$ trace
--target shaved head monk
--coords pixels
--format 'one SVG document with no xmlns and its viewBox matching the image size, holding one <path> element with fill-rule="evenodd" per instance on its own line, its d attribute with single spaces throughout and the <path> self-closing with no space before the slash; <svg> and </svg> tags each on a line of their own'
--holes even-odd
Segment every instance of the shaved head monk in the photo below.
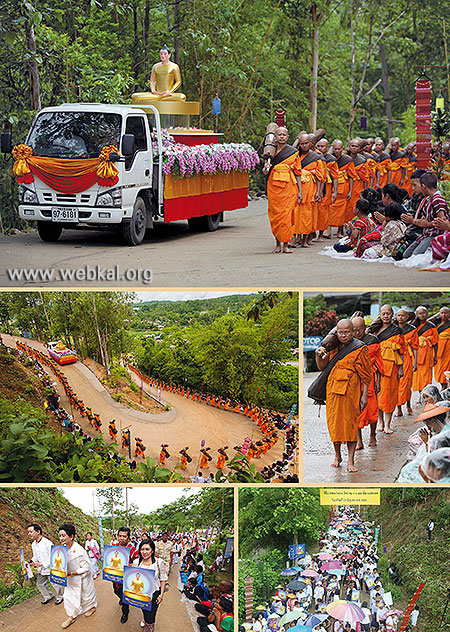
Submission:
<svg viewBox="0 0 450 632">
<path fill-rule="evenodd" d="M 293 235 L 294 213 L 295 207 L 302 203 L 302 188 L 301 177 L 302 169 L 300 156 L 295 148 L 287 144 L 289 133 L 286 127 L 279 127 L 275 133 L 277 148 L 276 153 L 270 164 L 264 167 L 263 172 L 268 176 L 267 181 L 268 213 L 272 232 L 275 238 L 276 245 L 272 253 L 292 253 L 288 246 Z"/>
<path fill-rule="evenodd" d="M 445 376 L 445 372 L 450 371 L 450 309 L 444 305 L 439 311 L 440 322 L 437 327 L 438 339 L 437 361 L 434 367 L 434 374 L 436 381 L 440 383 L 442 388 L 446 388 L 447 379 Z"/>
<path fill-rule="evenodd" d="M 329 353 L 323 346 L 316 350 L 316 362 L 321 373 L 309 390 L 307 394 L 315 399 L 320 399 L 324 390 L 326 404 L 327 424 L 331 440 L 334 446 L 335 458 L 331 467 L 340 467 L 342 462 L 341 449 L 341 444 L 346 443 L 348 451 L 348 459 L 347 472 L 357 472 L 354 459 L 357 442 L 360 413 L 366 408 L 368 400 L 368 388 L 372 378 L 372 367 L 368 348 L 364 343 L 354 338 L 354 329 L 352 321 L 348 319 L 343 319 L 338 322 L 336 334 L 338 339 L 338 347 Z M 315 394 L 313 389 L 318 389 Z"/>
</svg>

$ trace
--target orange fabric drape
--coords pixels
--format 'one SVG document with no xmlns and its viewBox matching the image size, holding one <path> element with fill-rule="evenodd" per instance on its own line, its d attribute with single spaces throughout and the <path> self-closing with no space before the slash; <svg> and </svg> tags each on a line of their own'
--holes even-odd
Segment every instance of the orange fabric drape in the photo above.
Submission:
<svg viewBox="0 0 450 632">
<path fill-rule="evenodd" d="M 24 144 L 14 147 L 12 154 L 16 161 L 13 166 L 13 171 L 19 183 L 29 183 L 33 181 L 33 174 L 54 190 L 64 193 L 77 193 L 85 190 L 97 183 L 101 186 L 112 186 L 118 182 L 118 169 L 113 163 L 109 162 L 109 155 L 114 152 L 118 153 L 117 147 L 109 146 L 103 148 L 98 158 L 86 159 L 58 159 L 47 157 L 33 156 L 31 147 Z"/>
<path fill-rule="evenodd" d="M 200 174 L 190 178 L 183 178 L 179 179 L 170 174 L 165 177 L 164 194 L 164 199 L 171 199 L 195 196 L 205 194 L 216 193 L 235 189 L 248 188 L 249 184 L 248 172 L 233 171 L 228 173 L 219 173 L 211 175 L 205 174 Z"/>
</svg>

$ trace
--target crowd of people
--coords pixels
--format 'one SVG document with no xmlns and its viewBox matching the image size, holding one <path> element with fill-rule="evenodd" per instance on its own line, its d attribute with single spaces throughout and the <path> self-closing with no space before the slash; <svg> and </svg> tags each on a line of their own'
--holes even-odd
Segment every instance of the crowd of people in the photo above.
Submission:
<svg viewBox="0 0 450 632">
<path fill-rule="evenodd" d="M 411 403 L 413 391 L 421 395 L 419 400 L 427 404 L 428 408 L 424 412 L 426 420 L 437 416 L 428 409 L 432 405 L 438 408 L 439 415 L 448 413 L 441 402 L 446 400 L 446 393 L 450 380 L 450 308 L 442 307 L 438 313 L 430 318 L 427 307 L 419 306 L 414 312 L 400 308 L 395 314 L 392 305 L 383 305 L 378 316 L 367 326 L 362 313 L 357 311 L 350 319 L 342 319 L 323 341 L 315 353 L 320 374 L 308 389 L 308 396 L 321 405 L 326 402 L 326 410 L 328 430 L 336 453 L 332 467 L 340 467 L 342 462 L 341 445 L 348 444 L 348 472 L 356 472 L 355 457 L 357 450 L 364 449 L 363 428 L 370 426 L 369 447 L 377 447 L 377 433 L 393 434 L 392 422 L 395 410 L 398 417 L 403 416 L 405 405 L 407 415 L 413 415 Z M 439 476 L 431 471 L 428 455 L 426 480 L 432 481 L 446 478 L 448 470 L 439 460 Z M 437 451 L 432 459 L 442 458 L 450 464 L 450 458 Z M 415 438 L 412 443 L 419 446 L 422 433 L 414 433 Z M 435 395 L 431 402 L 427 393 L 430 388 Z M 442 393 L 433 384 L 433 376 L 436 383 L 440 385 Z M 425 472 L 424 467 L 419 472 Z"/>
<path fill-rule="evenodd" d="M 266 161 L 263 171 L 268 177 L 267 187 L 269 219 L 276 242 L 275 252 L 292 253 L 291 247 L 308 248 L 313 240 L 333 239 L 333 228 L 337 229 L 338 242 L 323 252 L 335 257 L 352 256 L 367 259 L 389 257 L 394 261 L 406 260 L 415 255 L 426 255 L 430 264 L 438 262 L 441 269 L 450 268 L 450 212 L 447 202 L 441 194 L 436 172 L 416 168 L 415 143 L 410 143 L 402 150 L 399 137 L 392 137 L 386 145 L 381 137 L 364 139 L 358 137 L 350 140 L 346 148 L 341 140 L 335 139 L 330 146 L 327 140 L 302 131 L 292 146 L 288 145 L 289 133 L 286 127 L 279 127 L 275 133 L 276 151 L 274 158 Z M 450 165 L 447 142 L 442 147 L 442 159 L 445 165 Z"/>
<path fill-rule="evenodd" d="M 379 560 L 377 549 L 377 529 L 373 529 L 374 525 L 364 521 L 352 507 L 341 507 L 334 514 L 326 531 L 322 533 L 319 543 L 318 552 L 297 561 L 299 565 L 282 571 L 281 576 L 289 575 L 289 579 L 275 587 L 271 601 L 258 605 L 251 621 L 241 625 L 241 632 L 287 631 L 289 627 L 303 624 L 308 628 L 322 632 L 350 632 L 356 630 L 363 632 L 379 631 L 386 632 L 396 632 L 401 611 L 393 607 L 391 593 L 384 589 L 378 566 Z M 400 574 L 394 562 L 388 568 L 388 577 L 397 584 L 401 582 Z M 419 612 L 416 608 L 411 615 L 410 623 L 416 624 Z M 351 608 L 351 617 L 347 614 Z"/>
<path fill-rule="evenodd" d="M 204 556 L 215 542 L 216 535 L 212 529 L 174 533 L 149 531 L 144 528 L 131 530 L 128 526 L 122 526 L 112 535 L 111 544 L 129 548 L 128 565 L 155 571 L 151 609 L 142 609 L 141 626 L 145 632 L 154 632 L 157 610 L 163 601 L 171 570 L 181 561 L 178 584 L 182 593 L 195 603 L 195 608 L 200 615 L 198 621 L 200 632 L 232 631 L 234 627 L 233 612 L 233 584 L 229 581 L 222 581 L 216 586 L 206 584 Z M 74 524 L 66 523 L 58 527 L 60 544 L 68 546 L 67 587 L 50 583 L 52 541 L 44 536 L 42 527 L 37 522 L 27 526 L 32 548 L 32 557 L 28 564 L 37 570 L 36 585 L 42 597 L 41 604 L 46 605 L 56 597 L 55 604 L 63 604 L 68 618 L 61 624 L 64 629 L 70 626 L 83 614 L 88 617 L 94 614 L 99 604 L 94 581 L 101 573 L 99 566 L 102 555 L 101 547 L 91 532 L 87 533 L 84 549 L 78 541 Z M 113 591 L 119 600 L 121 611 L 120 623 L 125 624 L 128 620 L 131 606 L 123 600 L 123 586 L 121 582 L 112 582 Z M 209 570 L 211 581 L 223 565 L 223 554 L 218 552 Z"/>
</svg>

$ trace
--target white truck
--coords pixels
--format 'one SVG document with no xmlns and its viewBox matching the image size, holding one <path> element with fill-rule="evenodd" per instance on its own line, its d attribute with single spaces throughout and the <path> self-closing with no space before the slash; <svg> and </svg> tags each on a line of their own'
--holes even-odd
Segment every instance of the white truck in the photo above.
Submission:
<svg viewBox="0 0 450 632">
<path fill-rule="evenodd" d="M 68 177 L 63 191 L 53 188 L 35 172 L 32 182 L 19 184 L 19 216 L 26 221 L 36 221 L 40 238 L 47 243 L 58 240 L 64 228 L 113 226 L 119 230 L 125 244 L 132 246 L 141 244 L 147 230 L 152 228 L 154 221 L 173 221 L 165 215 L 163 159 L 163 146 L 159 111 L 151 104 L 143 108 L 131 105 L 69 103 L 43 109 L 37 114 L 25 142 L 33 151 L 33 156 L 61 159 L 61 168 L 70 163 L 70 159 L 97 158 L 103 147 L 114 145 L 120 152 L 110 154 L 109 159 L 118 168 L 118 181 L 114 186 L 106 187 L 96 183 L 85 190 L 77 191 Z M 201 205 L 202 215 L 188 203 L 179 203 L 176 219 L 186 219 L 193 230 L 215 231 L 223 217 L 223 210 L 230 210 L 234 207 L 222 205 L 220 195 L 210 197 L 211 203 Z M 12 149 L 11 136 L 4 133 L 2 137 L 2 151 L 6 153 Z M 247 196 L 241 195 L 236 209 L 247 206 Z"/>
</svg>

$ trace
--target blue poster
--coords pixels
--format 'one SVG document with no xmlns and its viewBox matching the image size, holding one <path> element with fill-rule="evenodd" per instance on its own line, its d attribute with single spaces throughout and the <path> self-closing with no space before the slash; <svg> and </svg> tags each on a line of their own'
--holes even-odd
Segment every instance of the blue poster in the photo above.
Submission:
<svg viewBox="0 0 450 632">
<path fill-rule="evenodd" d="M 290 560 L 297 559 L 301 559 L 305 557 L 306 553 L 306 545 L 304 544 L 299 544 L 295 545 L 289 545 L 289 558 Z"/>
<path fill-rule="evenodd" d="M 67 569 L 68 547 L 65 545 L 52 545 L 50 556 L 50 582 L 57 585 L 63 586 L 67 586 Z"/>
<path fill-rule="evenodd" d="M 225 560 L 232 557 L 234 553 L 234 537 L 228 537 L 226 542 L 224 554 L 223 556 Z"/>
<path fill-rule="evenodd" d="M 129 563 L 130 547 L 122 547 L 118 545 L 106 545 L 104 548 L 103 560 L 104 558 L 103 567 L 103 571 L 102 578 L 105 580 L 122 583 L 124 569 Z"/>
<path fill-rule="evenodd" d="M 123 581 L 123 593 L 122 602 L 146 610 L 151 610 L 152 606 L 152 597 L 154 590 L 154 586 L 155 570 L 147 569 L 143 567 L 134 567 L 126 566 L 124 570 Z"/>
</svg>

